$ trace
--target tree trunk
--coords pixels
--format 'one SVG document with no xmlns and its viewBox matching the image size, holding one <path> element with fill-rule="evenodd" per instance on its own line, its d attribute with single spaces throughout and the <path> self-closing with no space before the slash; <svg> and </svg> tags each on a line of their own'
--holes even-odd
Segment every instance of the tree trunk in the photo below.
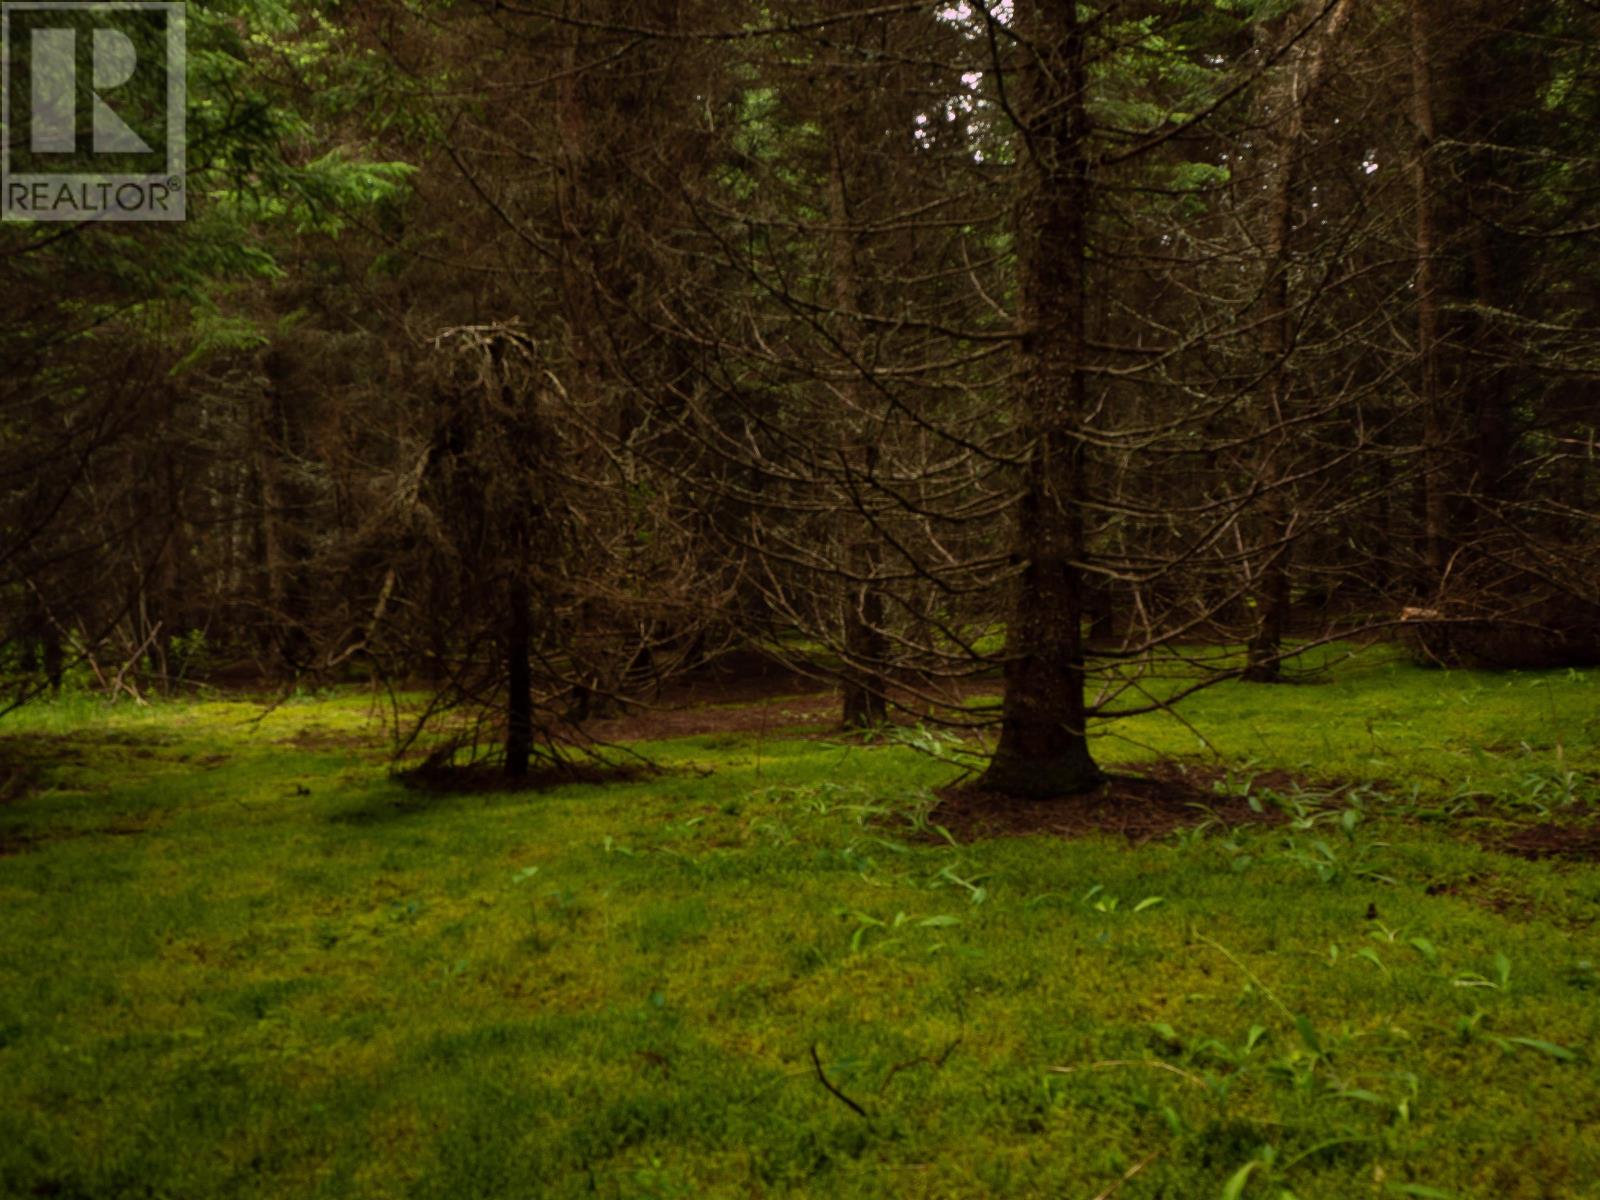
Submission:
<svg viewBox="0 0 1600 1200">
<path fill-rule="evenodd" d="M 505 757 L 505 773 L 510 779 L 519 780 L 528 776 L 533 743 L 533 713 L 530 653 L 531 632 L 529 591 L 520 561 L 511 564 L 513 576 L 507 590 L 507 691 Z"/>
<path fill-rule="evenodd" d="M 1033 437 L 1018 517 L 1015 558 L 1021 565 L 1006 637 L 1005 696 L 999 745 L 979 786 L 1008 795 L 1037 798 L 1088 791 L 1102 781 L 1087 741 L 1081 621 L 1084 601 L 1082 495 L 1083 445 L 1077 424 L 1086 407 L 1085 327 L 1086 210 L 1090 195 L 1084 34 L 1074 5 L 1042 0 L 1018 0 L 1016 11 L 1025 40 L 1017 76 L 1019 115 L 1026 128 L 1022 193 L 1015 211 L 1020 328 L 1016 402 L 1018 424 Z"/>
<path fill-rule="evenodd" d="M 872 728 L 886 720 L 885 680 L 877 668 L 887 650 L 882 632 L 884 600 L 872 577 L 879 568 L 879 556 L 870 520 L 847 505 L 840 514 L 846 561 L 843 603 L 843 640 L 847 658 L 842 701 L 842 722 L 846 728 Z M 862 291 L 854 241 L 846 154 L 850 138 L 849 99 L 837 85 L 831 115 L 836 123 L 830 135 L 829 176 L 830 257 L 834 278 L 835 302 L 841 317 L 840 345 L 848 359 L 847 371 L 859 366 L 862 342 L 856 319 L 862 307 Z M 870 477 L 878 458 L 864 427 L 867 395 L 862 379 L 856 374 L 842 386 L 845 407 L 844 436 L 850 452 L 852 472 Z M 856 481 L 850 487 L 857 495 L 867 491 Z"/>
<path fill-rule="evenodd" d="M 886 649 L 881 631 L 885 612 L 882 592 L 871 582 L 871 575 L 879 568 L 879 557 L 875 543 L 865 538 L 859 538 L 849 546 L 848 563 L 851 574 L 866 581 L 848 586 L 845 607 L 845 648 L 851 662 L 843 691 L 842 720 L 846 728 L 871 728 L 882 725 L 887 717 L 886 680 L 873 666 L 884 658 Z"/>
<path fill-rule="evenodd" d="M 1280 480 L 1284 468 L 1289 370 L 1286 362 L 1291 342 L 1288 278 L 1288 246 L 1291 229 L 1291 199 L 1294 173 L 1288 164 L 1280 161 L 1268 240 L 1268 277 L 1266 291 L 1270 314 L 1263 327 L 1262 350 L 1269 363 L 1265 417 L 1272 425 L 1258 468 L 1266 492 L 1262 507 L 1263 553 L 1254 594 L 1256 624 L 1247 649 L 1247 666 L 1243 679 L 1253 682 L 1278 682 L 1281 677 L 1280 661 L 1282 640 L 1287 630 L 1291 593 L 1289 569 L 1292 552 L 1289 505 Z M 1293 155 L 1288 137 L 1281 152 Z"/>
<path fill-rule="evenodd" d="M 1258 470 L 1266 492 L 1262 519 L 1265 547 L 1254 596 L 1256 621 L 1247 649 L 1246 681 L 1277 682 L 1281 677 L 1281 646 L 1289 625 L 1292 596 L 1290 569 L 1294 548 L 1292 506 L 1280 478 L 1287 473 L 1287 422 L 1294 384 L 1290 358 L 1295 337 L 1290 280 L 1294 201 L 1299 185 L 1299 154 L 1307 110 L 1322 81 L 1330 48 L 1352 16 L 1354 0 L 1340 0 L 1328 17 L 1326 26 L 1308 52 L 1292 60 L 1284 93 L 1276 99 L 1282 118 L 1270 152 L 1275 157 L 1268 170 L 1270 193 L 1266 227 L 1263 298 L 1268 310 L 1261 331 L 1261 351 L 1266 364 L 1265 416 L 1271 423 Z"/>
<path fill-rule="evenodd" d="M 30 632 L 37 637 L 39 664 L 52 697 L 59 697 L 65 668 L 65 654 L 59 626 L 38 592 L 30 589 L 28 602 L 30 615 Z M 32 664 L 28 664 L 24 669 L 33 670 Z"/>
<path fill-rule="evenodd" d="M 1479 309 L 1473 344 L 1491 361 L 1478 364 L 1470 377 L 1476 443 L 1474 501 L 1471 520 L 1479 532 L 1491 526 L 1508 494 L 1511 453 L 1514 436 L 1510 416 L 1505 367 L 1493 362 L 1497 333 L 1491 316 L 1499 302 L 1490 227 L 1486 219 L 1474 219 L 1472 258 L 1475 299 Z M 1473 176 L 1485 194 L 1493 182 L 1482 168 Z"/>
<path fill-rule="evenodd" d="M 1375 561 L 1370 568 L 1373 594 L 1387 599 L 1395 580 L 1394 564 L 1394 516 L 1391 496 L 1393 485 L 1393 470 L 1389 456 L 1380 447 L 1377 462 L 1377 523 L 1374 531 L 1375 545 Z"/>
<path fill-rule="evenodd" d="M 1436 261 L 1437 231 L 1431 157 L 1436 134 L 1432 69 L 1433 19 L 1429 0 L 1411 0 L 1412 103 L 1415 138 L 1412 177 L 1415 208 L 1415 239 L 1418 346 L 1421 370 L 1419 396 L 1423 422 L 1423 576 L 1419 590 L 1423 599 L 1431 599 L 1442 585 L 1449 554 L 1449 526 L 1446 491 L 1446 424 L 1440 380 L 1440 318 Z"/>
<path fill-rule="evenodd" d="M 1268 497 L 1263 522 L 1268 542 L 1255 593 L 1255 621 L 1253 633 L 1247 644 L 1247 666 L 1242 678 L 1247 682 L 1266 683 L 1281 682 L 1282 641 L 1287 634 L 1292 602 L 1290 567 L 1293 545 L 1286 505 L 1280 493 Z"/>
</svg>

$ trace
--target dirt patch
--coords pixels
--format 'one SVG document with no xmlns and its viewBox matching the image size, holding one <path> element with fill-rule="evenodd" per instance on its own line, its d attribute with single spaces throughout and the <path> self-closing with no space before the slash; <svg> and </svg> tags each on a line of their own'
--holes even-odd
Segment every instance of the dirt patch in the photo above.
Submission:
<svg viewBox="0 0 1600 1200">
<path fill-rule="evenodd" d="M 1528 917 L 1534 916 L 1535 906 L 1532 901 L 1506 885 L 1497 876 L 1489 875 L 1470 875 L 1460 879 L 1429 884 L 1425 889 L 1427 896 L 1446 896 L 1463 900 L 1498 915 L 1512 914 Z"/>
<path fill-rule="evenodd" d="M 823 726 L 827 737 L 841 732 L 841 702 L 837 684 L 771 666 L 746 678 L 707 673 L 667 688 L 653 705 L 634 707 L 623 715 L 591 720 L 582 725 L 583 734 L 604 743 L 669 739 L 718 733 L 770 734 L 791 732 L 798 727 Z M 998 680 L 980 679 L 941 682 L 951 704 L 1000 693 Z M 909 690 L 891 689 L 890 699 L 901 707 L 890 709 L 889 724 L 913 726 L 926 702 Z"/>
<path fill-rule="evenodd" d="M 279 743 L 304 751 L 358 750 L 369 751 L 374 748 L 374 741 L 371 735 L 337 731 L 323 727 L 305 726 L 290 737 L 279 739 Z"/>
<path fill-rule="evenodd" d="M 832 692 L 805 695 L 782 695 L 769 698 L 763 703 L 723 707 L 708 705 L 676 709 L 654 708 L 637 710 L 625 716 L 591 721 L 582 726 L 584 733 L 600 742 L 613 743 L 670 739 L 716 733 L 773 733 L 829 721 L 837 717 L 839 702 Z"/>
<path fill-rule="evenodd" d="M 825 693 L 832 690 L 833 684 L 802 673 L 758 650 L 748 649 L 727 653 L 705 666 L 668 682 L 661 690 L 659 702 L 666 707 L 742 704 L 754 704 L 782 695 Z"/>
<path fill-rule="evenodd" d="M 1092 792 L 1043 800 L 1019 800 L 963 784 L 938 791 L 940 803 L 929 813 L 928 822 L 945 827 L 959 842 L 999 836 L 1046 835 L 1070 839 L 1103 833 L 1117 834 L 1134 842 L 1145 842 L 1210 821 L 1229 827 L 1245 824 L 1278 824 L 1285 815 L 1270 804 L 1257 811 L 1244 796 L 1217 793 L 1215 785 L 1227 777 L 1225 769 L 1163 762 L 1141 768 L 1139 773 L 1114 774 Z M 1253 790 L 1293 791 L 1308 784 L 1285 772 L 1267 772 L 1254 777 Z"/>
<path fill-rule="evenodd" d="M 1490 847 L 1511 855 L 1535 861 L 1560 860 L 1587 862 L 1600 862 L 1600 825 L 1590 819 L 1579 822 L 1541 824 L 1524 828 Z"/>
</svg>

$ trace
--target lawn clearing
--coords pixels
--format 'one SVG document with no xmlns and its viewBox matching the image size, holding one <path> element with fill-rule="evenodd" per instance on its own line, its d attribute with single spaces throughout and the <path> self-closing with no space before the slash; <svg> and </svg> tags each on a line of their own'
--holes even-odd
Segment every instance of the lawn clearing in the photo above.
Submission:
<svg viewBox="0 0 1600 1200">
<path fill-rule="evenodd" d="M 932 795 L 952 770 L 903 746 L 837 743 L 784 720 L 641 745 L 668 770 L 652 779 L 531 794 L 432 795 L 390 780 L 366 695 L 294 700 L 269 713 L 243 703 L 25 709 L 0 729 L 0 1195 L 74 1197 L 991 1196 L 1592 1198 L 1600 1180 L 1600 869 L 1581 859 L 1504 853 L 1531 830 L 1584 829 L 1600 759 L 1595 673 L 1441 674 L 1374 653 L 1341 664 L 1318 685 L 1216 687 L 1182 712 L 1122 722 L 1098 753 L 1129 771 L 1153 756 L 1224 754 L 1218 810 L 1153 841 L 1114 836 L 945 838 Z"/>
</svg>

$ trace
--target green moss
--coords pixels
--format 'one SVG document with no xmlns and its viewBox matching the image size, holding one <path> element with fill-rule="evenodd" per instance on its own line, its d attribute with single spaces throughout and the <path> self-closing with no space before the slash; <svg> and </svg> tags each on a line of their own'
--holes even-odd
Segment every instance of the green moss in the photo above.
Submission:
<svg viewBox="0 0 1600 1200">
<path fill-rule="evenodd" d="M 1206 752 L 1195 731 L 1230 760 L 1238 787 L 1266 768 L 1374 785 L 1346 799 L 1321 790 L 1261 800 L 1291 810 L 1288 824 L 1184 835 L 1134 849 L 1116 840 L 1005 839 L 959 848 L 916 837 L 927 794 L 950 770 L 905 748 L 711 736 L 645 747 L 676 773 L 615 787 L 429 799 L 388 781 L 368 697 L 338 695 L 261 711 L 244 703 L 25 710 L 0 739 L 39 790 L 0 809 L 0 842 L 28 847 L 0 859 L 0 1194 L 240 1196 L 1093 1196 L 1137 1168 L 1123 1195 L 1208 1197 L 1253 1161 L 1247 1196 L 1398 1195 L 1585 1197 L 1600 1174 L 1600 1083 L 1592 1064 L 1600 1028 L 1600 884 L 1590 868 L 1516 860 L 1483 848 L 1504 823 L 1581 812 L 1600 761 L 1592 674 L 1445 675 L 1374 656 L 1337 663 L 1322 682 L 1282 687 L 1220 686 L 1182 710 L 1194 729 L 1161 714 L 1121 722 L 1097 744 L 1103 761 Z M 830 1084 L 867 1111 L 865 1120 L 818 1080 L 813 1047 Z"/>
</svg>

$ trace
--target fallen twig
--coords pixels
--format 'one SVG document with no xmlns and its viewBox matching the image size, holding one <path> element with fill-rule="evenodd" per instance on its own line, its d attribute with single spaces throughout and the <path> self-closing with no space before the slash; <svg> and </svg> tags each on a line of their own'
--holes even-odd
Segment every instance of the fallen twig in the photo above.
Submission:
<svg viewBox="0 0 1600 1200">
<path fill-rule="evenodd" d="M 829 1092 L 864 1119 L 871 1120 L 870 1116 L 864 1108 L 845 1094 L 828 1079 L 824 1071 L 815 1042 L 810 1049 L 811 1058 L 814 1064 L 817 1077 L 825 1088 Z"/>
<path fill-rule="evenodd" d="M 958 1036 L 935 1058 L 920 1056 L 892 1065 L 885 1075 L 877 1094 L 882 1095 L 893 1078 L 901 1071 L 920 1064 L 927 1064 L 935 1068 L 942 1068 L 955 1048 L 960 1044 L 962 1038 Z"/>
<path fill-rule="evenodd" d="M 163 624 L 158 620 L 144 639 L 117 671 L 109 686 L 109 699 L 114 700 L 119 690 L 126 690 L 134 701 L 142 706 L 146 703 L 131 680 L 126 678 L 127 674 L 156 639 Z M 96 667 L 97 675 L 100 670 Z"/>
</svg>

